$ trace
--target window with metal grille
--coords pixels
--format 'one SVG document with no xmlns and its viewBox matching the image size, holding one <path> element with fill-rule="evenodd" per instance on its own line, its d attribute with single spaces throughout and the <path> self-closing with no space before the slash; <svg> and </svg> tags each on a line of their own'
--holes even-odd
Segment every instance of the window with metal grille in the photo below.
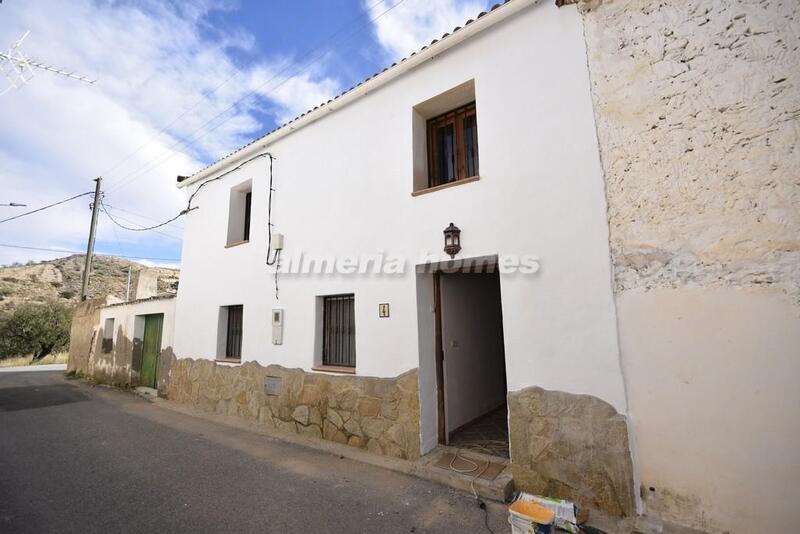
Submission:
<svg viewBox="0 0 800 534">
<path fill-rule="evenodd" d="M 429 187 L 446 184 L 458 180 L 478 175 L 478 144 L 475 101 L 431 119 L 427 121 Z"/>
<path fill-rule="evenodd" d="M 323 300 L 323 352 L 322 357 L 323 365 L 346 367 L 356 367 L 355 342 L 354 295 L 346 295 L 326 296 Z"/>
<path fill-rule="evenodd" d="M 231 359 L 241 359 L 242 336 L 243 332 L 242 324 L 243 320 L 243 305 L 227 306 L 227 323 L 226 346 L 226 352 L 225 357 Z"/>
<path fill-rule="evenodd" d="M 114 318 L 106 318 L 104 324 L 103 330 L 102 347 L 102 353 L 110 353 L 113 349 L 114 324 L 115 322 Z"/>
</svg>

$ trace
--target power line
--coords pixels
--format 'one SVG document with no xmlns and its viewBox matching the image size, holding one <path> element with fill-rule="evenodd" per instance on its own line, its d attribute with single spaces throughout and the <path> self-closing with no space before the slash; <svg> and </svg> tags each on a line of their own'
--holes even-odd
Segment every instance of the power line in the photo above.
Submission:
<svg viewBox="0 0 800 534">
<path fill-rule="evenodd" d="M 294 65 L 288 65 L 262 84 L 235 101 L 228 107 L 191 132 L 185 141 L 177 140 L 172 144 L 159 156 L 125 176 L 108 191 L 112 192 L 118 190 L 128 185 L 150 171 L 162 165 L 178 153 L 172 150 L 179 146 L 188 147 L 190 142 L 196 141 L 220 127 L 233 117 L 227 117 L 201 135 L 197 136 L 205 127 L 231 110 L 238 104 L 250 96 L 258 96 L 257 91 L 291 68 Z M 313 62 L 323 56 L 321 54 L 307 63 L 306 66 L 297 71 L 291 76 L 286 77 L 279 83 L 268 91 L 274 91 L 296 76 L 304 72 L 313 66 Z M 370 20 L 369 24 L 377 20 L 402 4 L 406 0 L 400 0 Z M 358 30 L 352 32 L 344 39 L 337 42 L 343 42 L 357 34 Z M 343 26 L 330 37 L 336 36 L 349 26 Z M 320 49 L 324 43 L 308 52 L 304 57 Z M 358 28 L 365 25 L 361 24 Z"/>
<path fill-rule="evenodd" d="M 154 229 L 149 230 L 163 236 L 176 240 L 181 241 L 182 238 Z M 142 227 L 142 225 L 136 221 L 131 220 L 124 217 L 116 213 L 115 217 L 123 221 Z M 116 229 L 117 225 L 116 224 L 112 226 L 116 236 Z M 103 210 L 106 215 L 110 219 L 109 214 Z M 105 205 L 106 208 L 110 208 L 115 209 L 110 206 Z"/>
<path fill-rule="evenodd" d="M 84 251 L 80 251 L 29 246 L 0 243 L 0 247 L 19 249 L 52 252 L 58 252 L 74 254 L 84 254 Z M 105 253 L 97 252 L 93 255 L 107 256 L 130 259 L 141 259 L 161 261 L 168 261 L 181 262 L 180 258 L 164 258 L 140 256 L 126 255 L 110 253 Z"/>
<path fill-rule="evenodd" d="M 122 228 L 131 231 L 151 231 L 166 225 L 174 221 L 187 213 L 193 209 L 197 209 L 189 206 L 170 219 L 155 225 L 148 227 L 133 227 L 127 226 L 117 221 L 109 212 L 103 202 L 102 197 L 99 200 L 101 209 L 105 214 L 113 223 Z M 191 198 L 189 203 L 191 203 Z"/>
<path fill-rule="evenodd" d="M 152 217 L 125 209 L 105 203 L 106 207 L 116 212 L 122 212 L 137 217 L 148 220 L 152 222 L 160 222 L 159 220 Z M 171 222 L 168 226 L 178 231 L 182 231 L 183 228 L 172 223 Z M 127 220 L 127 221 L 131 223 L 142 225 L 136 221 Z M 118 219 L 125 220 L 122 216 L 117 215 Z"/>
<path fill-rule="evenodd" d="M 35 213 L 48 209 L 67 202 L 81 197 L 94 194 L 93 192 L 88 192 L 80 194 L 74 196 L 43 207 L 20 214 L 15 216 L 0 220 L 0 223 L 2 223 L 16 219 Z"/>
</svg>

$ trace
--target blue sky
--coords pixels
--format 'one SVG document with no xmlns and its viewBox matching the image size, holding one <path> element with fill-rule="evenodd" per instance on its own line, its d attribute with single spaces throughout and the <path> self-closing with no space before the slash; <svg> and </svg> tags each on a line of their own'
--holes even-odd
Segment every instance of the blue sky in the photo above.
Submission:
<svg viewBox="0 0 800 534">
<path fill-rule="evenodd" d="M 357 0 L 247 1 L 71 0 L 7 1 L 0 4 L 0 50 L 11 46 L 27 29 L 32 31 L 20 47 L 24 55 L 98 79 L 94 86 L 39 71 L 27 84 L 0 97 L 0 203 L 23 202 L 32 209 L 94 188 L 92 178 L 103 175 L 106 204 L 121 222 L 138 227 L 167 219 L 180 210 L 186 199 L 173 185 L 177 174 L 188 174 L 358 82 L 489 7 L 485 0 Z M 85 249 L 89 218 L 87 197 L 0 226 L 0 243 L 71 251 Z M 180 220 L 155 232 L 132 232 L 116 227 L 101 214 L 96 251 L 149 258 L 152 263 L 173 264 L 180 255 Z M 67 253 L 0 247 L 0 264 L 53 258 Z M 0 207 L 0 219 L 24 211 L 18 208 Z M 6 87 L 4 78 L 0 77 L 0 92 Z"/>
</svg>

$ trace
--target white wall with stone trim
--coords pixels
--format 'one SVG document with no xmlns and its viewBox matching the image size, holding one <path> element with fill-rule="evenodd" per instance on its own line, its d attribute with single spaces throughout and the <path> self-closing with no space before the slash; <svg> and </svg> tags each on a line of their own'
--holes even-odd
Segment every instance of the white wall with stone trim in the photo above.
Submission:
<svg viewBox="0 0 800 534">
<path fill-rule="evenodd" d="M 536 254 L 542 265 L 537 275 L 501 275 L 501 285 L 508 388 L 514 390 L 532 386 L 597 396 L 625 414 L 626 408 L 616 334 L 603 183 L 593 120 L 582 25 L 577 9 L 557 9 L 551 2 L 514 1 L 529 6 L 353 102 L 297 130 L 267 147 L 275 156 L 274 230 L 285 235 L 284 259 L 298 253 L 329 255 L 386 253 L 408 260 L 403 276 L 335 276 L 286 274 L 279 277 L 279 301 L 274 294 L 274 269 L 266 266 L 267 160 L 256 161 L 204 187 L 193 203 L 200 208 L 186 215 L 175 339 L 177 357 L 214 358 L 218 334 L 217 322 L 219 306 L 244 304 L 242 360 L 310 369 L 314 362 L 315 298 L 324 294 L 355 293 L 357 375 L 393 377 L 420 365 L 415 263 L 449 260 L 442 250 L 442 230 L 452 221 L 462 229 L 462 257 Z M 413 107 L 470 80 L 475 80 L 481 180 L 413 198 Z M 248 180 L 253 181 L 251 242 L 225 249 L 229 190 Z M 270 309 L 285 308 L 283 345 L 271 345 Z M 391 317 L 378 318 L 378 303 L 391 303 Z"/>
<path fill-rule="evenodd" d="M 714 532 L 796 531 L 796 506 L 800 499 L 800 399 L 797 384 L 800 373 L 800 153 L 798 143 L 800 104 L 800 3 L 788 1 L 666 1 L 583 2 L 578 7 L 583 15 L 599 141 L 604 166 L 621 347 L 639 473 L 648 513 Z"/>
</svg>

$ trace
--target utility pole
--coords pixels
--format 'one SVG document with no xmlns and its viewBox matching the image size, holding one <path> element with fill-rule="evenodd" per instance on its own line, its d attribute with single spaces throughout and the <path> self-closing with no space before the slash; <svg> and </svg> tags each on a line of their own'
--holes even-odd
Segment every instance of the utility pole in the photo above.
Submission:
<svg viewBox="0 0 800 534">
<path fill-rule="evenodd" d="M 127 278 L 126 291 L 126 295 L 125 302 L 129 302 L 131 277 L 131 267 L 129 264 L 128 269 Z"/>
<path fill-rule="evenodd" d="M 94 201 L 92 205 L 92 215 L 84 269 L 80 300 L 85 300 L 87 295 L 90 272 L 93 252 L 95 237 L 99 208 L 100 193 L 102 177 L 95 178 L 96 186 L 94 196 Z"/>
</svg>

